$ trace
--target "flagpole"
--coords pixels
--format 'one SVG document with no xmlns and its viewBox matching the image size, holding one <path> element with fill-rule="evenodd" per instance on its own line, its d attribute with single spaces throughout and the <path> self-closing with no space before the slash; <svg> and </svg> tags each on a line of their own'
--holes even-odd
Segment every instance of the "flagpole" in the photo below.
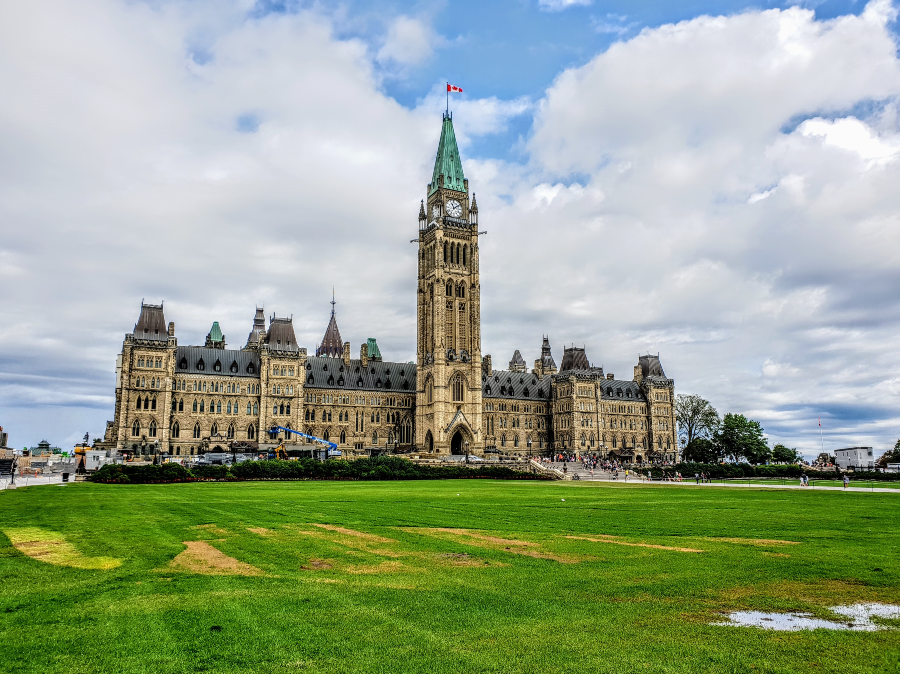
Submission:
<svg viewBox="0 0 900 675">
<path fill-rule="evenodd" d="M 446 114 L 449 115 L 449 94 L 450 90 L 449 81 L 445 84 L 447 84 L 446 91 L 447 104 L 446 109 Z"/>
<path fill-rule="evenodd" d="M 824 453 L 824 440 L 823 431 L 821 423 L 821 419 L 819 416 L 820 437 L 821 439 L 822 453 Z"/>
</svg>

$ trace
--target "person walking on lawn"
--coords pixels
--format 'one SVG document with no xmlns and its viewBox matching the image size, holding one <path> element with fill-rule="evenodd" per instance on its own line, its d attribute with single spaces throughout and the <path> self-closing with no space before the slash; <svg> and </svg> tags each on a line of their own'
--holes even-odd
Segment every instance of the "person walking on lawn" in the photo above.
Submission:
<svg viewBox="0 0 900 675">
<path fill-rule="evenodd" d="M 843 487 L 846 489 L 849 485 L 849 477 L 845 474 L 843 477 Z"/>
</svg>

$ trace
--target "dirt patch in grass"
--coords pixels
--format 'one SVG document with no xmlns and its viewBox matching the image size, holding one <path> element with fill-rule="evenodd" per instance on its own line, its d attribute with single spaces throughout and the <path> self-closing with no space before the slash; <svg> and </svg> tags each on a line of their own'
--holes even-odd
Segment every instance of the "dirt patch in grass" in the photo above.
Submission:
<svg viewBox="0 0 900 675">
<path fill-rule="evenodd" d="M 227 530 L 219 527 L 213 523 L 208 523 L 191 527 L 190 529 L 208 532 L 219 536 L 223 536 L 228 534 Z"/>
<path fill-rule="evenodd" d="M 610 535 L 596 535 L 592 537 L 568 535 L 566 539 L 580 540 L 598 543 L 603 543 L 662 550 L 693 553 L 703 553 L 703 550 L 684 547 L 678 547 L 655 544 L 622 541 L 621 538 Z"/>
<path fill-rule="evenodd" d="M 396 540 L 373 534 L 361 532 L 346 528 L 333 525 L 312 523 L 313 526 L 335 532 L 370 541 L 382 543 L 396 543 Z"/>
<path fill-rule="evenodd" d="M 707 537 L 706 540 L 716 542 L 722 542 L 740 544 L 746 544 L 758 546 L 789 545 L 797 545 L 801 543 L 796 541 L 769 539 L 756 539 L 736 538 L 714 537 Z"/>
<path fill-rule="evenodd" d="M 170 563 L 170 567 L 195 574 L 220 575 L 265 576 L 264 572 L 258 568 L 226 555 L 205 541 L 185 541 L 186 550 L 176 556 Z"/>
<path fill-rule="evenodd" d="M 449 539 L 455 542 L 483 548 L 508 552 L 540 559 L 545 559 L 567 564 L 578 563 L 581 559 L 575 556 L 549 553 L 533 549 L 528 547 L 539 547 L 539 544 L 515 539 L 504 538 L 486 534 L 481 532 L 458 528 L 398 528 L 405 532 L 421 534 Z"/>
<path fill-rule="evenodd" d="M 311 559 L 307 565 L 299 567 L 302 570 L 323 570 L 332 569 L 333 565 L 331 561 L 329 561 L 318 559 Z"/>
<path fill-rule="evenodd" d="M 348 549 L 347 553 L 352 554 L 355 549 L 366 553 L 395 558 L 408 556 L 411 553 L 381 548 L 374 548 L 373 544 L 383 542 L 374 542 L 369 539 L 345 534 L 339 531 L 332 534 L 330 525 L 328 532 L 312 531 L 301 529 L 294 529 L 293 531 L 300 535 L 322 539 L 335 544 L 346 547 Z M 387 542 L 395 541 L 383 538 Z M 378 535 L 368 535 L 374 537 Z"/>
<path fill-rule="evenodd" d="M 252 528 L 247 528 L 248 531 L 257 534 L 261 536 L 269 536 L 274 533 L 270 529 L 261 527 L 254 527 Z"/>
<path fill-rule="evenodd" d="M 401 563 L 397 561 L 385 561 L 381 563 L 370 565 L 346 566 L 345 572 L 352 574 L 368 574 L 395 573 L 405 570 L 405 566 Z"/>
<path fill-rule="evenodd" d="M 13 546 L 22 553 L 30 558 L 54 565 L 84 569 L 110 570 L 121 565 L 121 560 L 110 557 L 89 557 L 82 554 L 59 533 L 39 528 L 14 528 L 4 530 L 4 534 L 9 538 Z"/>
<path fill-rule="evenodd" d="M 467 553 L 442 553 L 440 554 L 434 554 L 432 558 L 439 562 L 445 564 L 455 567 L 484 567 L 488 566 L 499 567 L 508 567 L 509 565 L 505 563 L 495 562 L 474 556 Z"/>
<path fill-rule="evenodd" d="M 763 551 L 762 554 L 767 557 L 786 558 L 790 558 L 791 556 L 789 554 L 774 552 Z"/>
</svg>

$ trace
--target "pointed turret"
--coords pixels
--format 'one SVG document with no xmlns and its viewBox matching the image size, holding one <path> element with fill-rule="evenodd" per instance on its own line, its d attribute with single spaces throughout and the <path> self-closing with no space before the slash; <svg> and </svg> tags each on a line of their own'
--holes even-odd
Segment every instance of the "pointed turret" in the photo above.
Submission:
<svg viewBox="0 0 900 675">
<path fill-rule="evenodd" d="M 472 199 L 472 204 L 470 208 L 470 213 L 475 214 L 479 213 L 478 212 L 477 202 L 475 198 L 475 194 L 473 192 Z"/>
<path fill-rule="evenodd" d="M 334 307 L 337 302 L 333 299 L 331 302 L 332 306 L 331 317 L 322 342 L 316 350 L 316 356 L 341 357 L 343 353 L 343 342 L 336 322 L 335 311 Z"/>
<path fill-rule="evenodd" d="M 209 348 L 225 349 L 225 338 L 217 321 L 215 321 L 212 326 L 210 331 L 207 336 L 205 346 Z"/>
<path fill-rule="evenodd" d="M 434 167 L 432 180 L 429 191 L 429 195 L 441 187 L 466 193 L 466 185 L 451 116 L 445 113 L 443 117 L 443 124 Z M 443 176 L 443 183 L 440 182 Z"/>
<path fill-rule="evenodd" d="M 265 333 L 265 319 L 264 308 L 257 307 L 252 329 L 248 337 L 247 346 L 256 345 L 258 342 L 260 333 Z"/>
</svg>

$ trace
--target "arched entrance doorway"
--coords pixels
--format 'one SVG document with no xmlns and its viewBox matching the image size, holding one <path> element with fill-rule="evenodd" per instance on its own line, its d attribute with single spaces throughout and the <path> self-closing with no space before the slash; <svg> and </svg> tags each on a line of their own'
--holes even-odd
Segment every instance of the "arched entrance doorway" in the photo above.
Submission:
<svg viewBox="0 0 900 675">
<path fill-rule="evenodd" d="M 460 455 L 464 454 L 465 450 L 464 445 L 464 439 L 461 431 L 457 431 L 452 438 L 451 443 L 451 454 L 456 455 Z"/>
<path fill-rule="evenodd" d="M 425 443 L 426 452 L 430 453 L 433 452 L 433 438 L 430 430 L 428 430 L 426 434 Z"/>
</svg>

